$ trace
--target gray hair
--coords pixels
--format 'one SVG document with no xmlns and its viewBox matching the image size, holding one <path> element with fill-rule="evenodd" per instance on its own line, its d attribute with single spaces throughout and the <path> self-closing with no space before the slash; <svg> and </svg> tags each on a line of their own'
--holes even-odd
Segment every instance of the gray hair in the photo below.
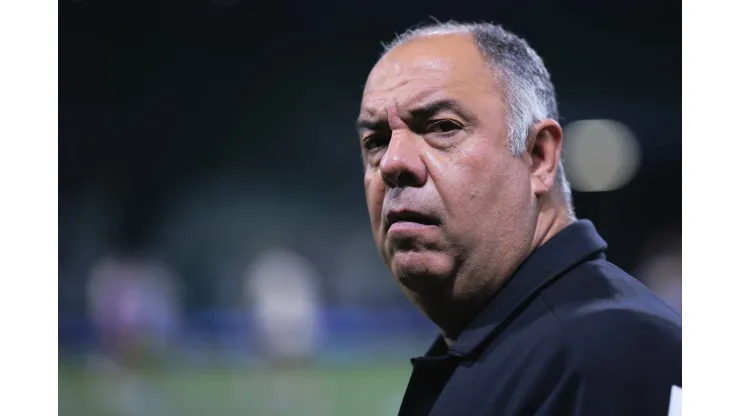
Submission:
<svg viewBox="0 0 740 416">
<path fill-rule="evenodd" d="M 508 147 L 512 154 L 519 155 L 526 151 L 528 135 L 534 124 L 547 118 L 558 120 L 559 116 L 555 92 L 549 73 L 540 57 L 528 44 L 525 40 L 505 30 L 501 26 L 489 23 L 477 23 L 467 24 L 450 21 L 409 29 L 400 35 L 391 43 L 385 46 L 384 54 L 411 40 L 427 37 L 454 34 L 464 34 L 471 35 L 480 52 L 494 72 L 494 77 L 502 82 L 504 89 L 504 98 L 508 108 L 507 127 L 507 135 Z M 558 183 L 570 217 L 575 218 L 570 186 L 565 174 L 561 160 L 557 172 Z"/>
</svg>

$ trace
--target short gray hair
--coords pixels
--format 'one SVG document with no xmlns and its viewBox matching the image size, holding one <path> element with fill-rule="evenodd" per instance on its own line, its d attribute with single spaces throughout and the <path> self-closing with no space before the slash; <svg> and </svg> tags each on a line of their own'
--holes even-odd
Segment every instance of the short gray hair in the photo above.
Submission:
<svg viewBox="0 0 740 416">
<path fill-rule="evenodd" d="M 504 29 L 499 25 L 488 23 L 461 23 L 449 21 L 409 29 L 400 35 L 391 43 L 385 46 L 384 54 L 409 41 L 426 37 L 454 34 L 466 34 L 471 36 L 482 55 L 494 72 L 494 77 L 502 82 L 504 89 L 504 97 L 508 108 L 507 127 L 508 146 L 512 154 L 519 155 L 526 151 L 528 135 L 534 124 L 547 118 L 559 120 L 559 115 L 555 91 L 549 73 L 540 57 L 525 40 Z M 561 160 L 557 174 L 561 192 L 565 200 L 569 216 L 575 218 L 572 201 L 570 186 L 565 174 Z"/>
</svg>

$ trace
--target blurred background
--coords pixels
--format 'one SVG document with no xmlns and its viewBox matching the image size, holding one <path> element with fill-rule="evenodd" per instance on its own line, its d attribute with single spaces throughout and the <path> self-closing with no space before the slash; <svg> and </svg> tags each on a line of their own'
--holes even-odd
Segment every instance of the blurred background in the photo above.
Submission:
<svg viewBox="0 0 740 416">
<path fill-rule="evenodd" d="M 644 282 L 681 311 L 681 57 L 680 4 L 666 1 L 536 1 L 504 2 L 441 1 L 309 2 L 63 0 L 60 4 L 59 69 L 59 410 L 61 415 L 393 415 L 397 411 L 411 368 L 408 359 L 423 353 L 435 335 L 435 328 L 402 296 L 374 249 L 365 205 L 359 143 L 354 130 L 364 79 L 388 41 L 409 26 L 435 19 L 491 20 L 526 38 L 541 55 L 552 74 L 566 131 L 565 163 L 573 188 L 577 216 L 592 220 L 610 245 L 608 258 Z"/>
</svg>

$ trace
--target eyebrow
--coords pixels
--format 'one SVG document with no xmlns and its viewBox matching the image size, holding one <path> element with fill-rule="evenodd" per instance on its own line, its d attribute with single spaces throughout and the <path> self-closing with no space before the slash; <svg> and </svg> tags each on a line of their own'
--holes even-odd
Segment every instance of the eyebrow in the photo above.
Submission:
<svg viewBox="0 0 740 416">
<path fill-rule="evenodd" d="M 370 130 L 377 131 L 375 130 L 380 130 L 385 123 L 380 119 L 361 118 L 357 120 L 355 127 L 358 133 L 359 132 Z"/>
<path fill-rule="evenodd" d="M 414 107 L 408 111 L 412 119 L 427 119 L 441 112 L 448 111 L 454 112 L 467 119 L 473 119 L 472 115 L 459 101 L 452 99 L 441 99 Z M 356 123 L 356 128 L 358 132 L 365 130 L 378 130 L 386 124 L 382 119 L 360 117 Z"/>
<path fill-rule="evenodd" d="M 441 99 L 412 108 L 409 112 L 412 118 L 418 119 L 421 118 L 429 118 L 441 112 L 448 111 L 454 112 L 466 118 L 471 118 L 472 116 L 466 108 L 458 101 L 454 99 Z"/>
</svg>

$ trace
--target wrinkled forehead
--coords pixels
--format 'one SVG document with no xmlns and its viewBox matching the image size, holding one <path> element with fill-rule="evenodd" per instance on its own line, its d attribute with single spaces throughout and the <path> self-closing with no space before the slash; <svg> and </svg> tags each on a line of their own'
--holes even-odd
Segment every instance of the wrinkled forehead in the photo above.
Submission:
<svg viewBox="0 0 740 416">
<path fill-rule="evenodd" d="M 395 56 L 392 52 L 380 60 L 372 70 L 368 77 L 364 91 L 365 95 L 380 93 L 394 90 L 406 84 L 417 82 L 436 83 L 440 84 L 461 78 L 453 61 L 449 57 L 426 54 Z"/>
<path fill-rule="evenodd" d="M 414 40 L 391 51 L 382 58 L 371 71 L 366 82 L 363 94 L 361 113 L 371 116 L 391 106 L 402 108 L 426 99 L 454 97 L 464 101 L 467 96 L 478 93 L 492 93 L 494 89 L 494 81 L 488 68 L 474 44 L 467 38 L 456 35 L 456 37 L 441 36 L 429 39 Z"/>
</svg>

